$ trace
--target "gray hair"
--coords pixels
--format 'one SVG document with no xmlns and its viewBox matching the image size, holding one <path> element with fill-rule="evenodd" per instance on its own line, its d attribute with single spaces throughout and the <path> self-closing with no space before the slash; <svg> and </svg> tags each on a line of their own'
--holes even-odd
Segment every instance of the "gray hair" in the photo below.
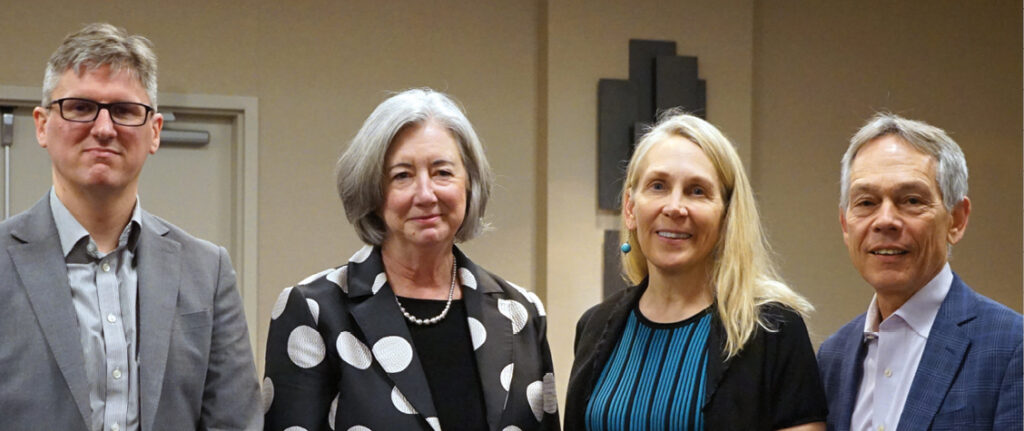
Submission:
<svg viewBox="0 0 1024 431">
<path fill-rule="evenodd" d="M 105 23 L 91 23 L 77 32 L 68 35 L 48 60 L 44 77 L 42 95 L 42 107 L 50 106 L 52 94 L 63 74 L 70 69 L 81 74 L 81 69 L 94 70 L 108 64 L 114 71 L 127 69 L 136 77 L 148 95 L 150 103 L 155 110 L 157 106 L 157 62 L 152 43 L 145 37 L 138 35 L 128 35 L 124 29 Z"/>
<path fill-rule="evenodd" d="M 370 245 L 380 245 L 387 235 L 387 227 L 379 212 L 384 202 L 384 166 L 386 153 L 400 131 L 409 126 L 434 121 L 446 128 L 456 140 L 468 176 L 466 213 L 463 223 L 456 232 L 456 240 L 461 242 L 474 238 L 488 227 L 483 220 L 493 181 L 493 175 L 477 134 L 459 106 L 451 97 L 428 88 L 407 90 L 389 97 L 371 113 L 337 162 L 336 169 L 337 190 L 343 204 L 347 219 L 354 227 L 361 240 Z"/>
<path fill-rule="evenodd" d="M 936 182 L 940 189 L 946 209 L 950 211 L 967 196 L 968 188 L 968 171 L 965 157 L 960 147 L 943 130 L 923 122 L 911 120 L 889 113 L 878 113 L 851 138 L 849 146 L 841 161 L 841 180 L 840 209 L 848 206 L 850 179 L 850 169 L 858 151 L 866 144 L 882 137 L 893 135 L 936 160 Z"/>
</svg>

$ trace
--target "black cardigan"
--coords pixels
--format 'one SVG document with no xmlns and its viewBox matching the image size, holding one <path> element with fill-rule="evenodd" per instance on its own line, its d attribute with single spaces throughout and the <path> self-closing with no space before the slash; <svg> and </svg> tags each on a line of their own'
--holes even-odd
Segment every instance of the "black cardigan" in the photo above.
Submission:
<svg viewBox="0 0 1024 431">
<path fill-rule="evenodd" d="M 824 393 L 811 344 L 802 318 L 792 309 L 773 303 L 761 307 L 760 311 L 773 332 L 759 327 L 738 355 L 724 361 L 725 332 L 716 308 L 712 307 L 712 322 L 709 338 L 705 404 L 702 409 L 708 430 L 771 430 L 825 420 L 827 413 Z M 564 427 L 566 431 L 585 430 L 584 416 L 591 393 L 612 351 L 618 342 L 629 314 L 636 306 L 646 287 L 646 281 L 637 286 L 627 288 L 588 310 L 577 323 L 574 348 L 575 354 L 567 392 Z"/>
</svg>

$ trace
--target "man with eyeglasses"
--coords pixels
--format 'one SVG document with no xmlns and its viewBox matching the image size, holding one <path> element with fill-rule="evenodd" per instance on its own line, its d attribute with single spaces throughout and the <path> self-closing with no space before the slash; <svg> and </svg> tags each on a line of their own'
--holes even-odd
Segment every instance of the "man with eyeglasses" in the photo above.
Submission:
<svg viewBox="0 0 1024 431">
<path fill-rule="evenodd" d="M 38 142 L 48 153 L 52 163 L 53 188 L 30 209 L 0 224 L 0 428 L 16 430 L 120 430 L 260 429 L 262 419 L 258 385 L 244 314 L 227 250 L 194 237 L 141 209 L 137 195 L 139 176 L 146 158 L 158 150 L 163 119 L 156 109 L 156 59 L 149 40 L 108 24 L 92 24 L 66 37 L 47 63 L 43 87 L 43 103 L 33 111 Z"/>
</svg>

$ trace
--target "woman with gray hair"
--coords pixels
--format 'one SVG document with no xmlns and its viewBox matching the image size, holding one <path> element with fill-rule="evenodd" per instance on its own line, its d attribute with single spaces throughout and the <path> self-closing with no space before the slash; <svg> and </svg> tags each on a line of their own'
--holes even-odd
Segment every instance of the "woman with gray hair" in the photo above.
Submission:
<svg viewBox="0 0 1024 431">
<path fill-rule="evenodd" d="M 337 187 L 348 219 L 366 245 L 340 267 L 327 269 L 283 290 L 272 310 L 263 390 L 267 430 L 301 429 L 310 430 L 558 430 L 552 361 L 546 339 L 545 309 L 536 295 L 477 266 L 454 245 L 480 235 L 493 176 L 476 133 L 458 106 L 447 95 L 427 89 L 412 89 L 390 97 L 374 110 L 337 163 Z"/>
</svg>

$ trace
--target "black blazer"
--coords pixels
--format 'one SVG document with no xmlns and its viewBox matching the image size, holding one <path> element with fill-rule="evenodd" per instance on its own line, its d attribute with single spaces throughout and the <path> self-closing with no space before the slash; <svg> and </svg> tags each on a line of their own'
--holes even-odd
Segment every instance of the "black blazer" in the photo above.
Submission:
<svg viewBox="0 0 1024 431">
<path fill-rule="evenodd" d="M 705 403 L 702 408 L 708 430 L 771 430 L 825 420 L 827 413 L 823 389 L 805 324 L 799 314 L 786 307 L 773 303 L 761 307 L 760 311 L 769 325 L 776 330 L 770 332 L 760 326 L 738 355 L 728 360 L 724 359 L 725 332 L 716 308 L 712 307 L 712 323 L 708 341 L 708 357 L 721 359 L 708 361 Z M 575 342 L 575 359 L 572 367 L 566 399 L 564 430 L 585 430 L 584 416 L 590 396 L 607 360 L 620 338 L 628 316 L 636 306 L 647 286 L 646 280 L 638 286 L 627 288 L 588 310 L 577 323 Z"/>
</svg>

